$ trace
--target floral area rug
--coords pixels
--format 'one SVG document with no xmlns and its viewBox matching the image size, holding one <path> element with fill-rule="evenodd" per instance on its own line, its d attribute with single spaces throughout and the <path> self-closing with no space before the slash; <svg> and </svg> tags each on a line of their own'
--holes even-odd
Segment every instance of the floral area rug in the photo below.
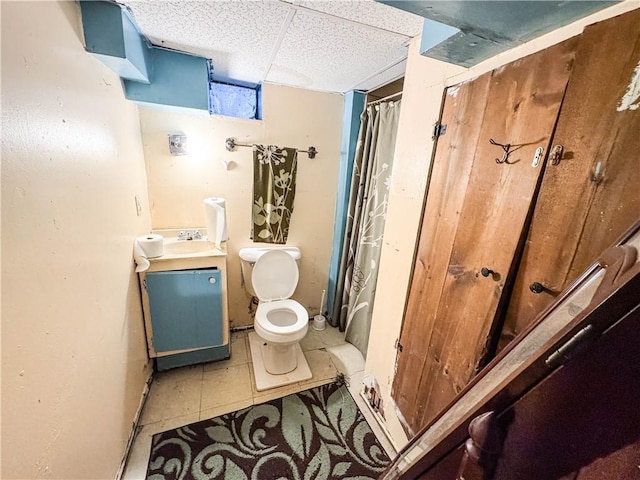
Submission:
<svg viewBox="0 0 640 480">
<path fill-rule="evenodd" d="M 153 439 L 146 480 L 192 479 L 259 480 L 282 479 L 299 480 L 344 479 L 362 480 L 378 478 L 390 461 L 344 384 L 332 383 L 214 418 L 155 435 Z"/>
</svg>

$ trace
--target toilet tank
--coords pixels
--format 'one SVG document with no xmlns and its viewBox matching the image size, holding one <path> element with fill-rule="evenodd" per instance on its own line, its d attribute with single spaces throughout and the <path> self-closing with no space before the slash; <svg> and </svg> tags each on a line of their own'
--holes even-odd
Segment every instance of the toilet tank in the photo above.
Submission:
<svg viewBox="0 0 640 480">
<path fill-rule="evenodd" d="M 240 249 L 239 254 L 241 261 L 241 269 L 244 287 L 249 294 L 253 297 L 257 296 L 253 288 L 252 281 L 252 272 L 253 266 L 259 257 L 266 252 L 272 250 L 282 250 L 288 252 L 297 262 L 302 257 L 298 247 L 284 246 L 269 246 L 267 247 L 252 247 Z"/>
</svg>

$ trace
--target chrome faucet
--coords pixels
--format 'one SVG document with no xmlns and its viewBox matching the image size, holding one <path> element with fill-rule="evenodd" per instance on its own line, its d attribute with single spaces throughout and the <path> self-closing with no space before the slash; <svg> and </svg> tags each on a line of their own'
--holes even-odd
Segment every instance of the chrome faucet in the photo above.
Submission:
<svg viewBox="0 0 640 480">
<path fill-rule="evenodd" d="M 188 240 L 201 239 L 202 235 L 200 231 L 198 229 L 194 230 L 183 230 L 179 231 L 178 235 L 178 239 L 181 240 Z"/>
</svg>

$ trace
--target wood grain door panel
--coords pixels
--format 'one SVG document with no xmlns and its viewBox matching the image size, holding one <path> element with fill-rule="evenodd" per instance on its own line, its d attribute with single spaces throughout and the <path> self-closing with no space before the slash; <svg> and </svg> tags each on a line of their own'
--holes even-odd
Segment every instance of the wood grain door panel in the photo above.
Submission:
<svg viewBox="0 0 640 480">
<path fill-rule="evenodd" d="M 436 415 L 466 384 L 474 373 L 496 315 L 496 311 L 509 275 L 544 164 L 532 167 L 534 151 L 539 147 L 547 151 L 572 64 L 577 39 L 572 39 L 547 50 L 519 60 L 470 82 L 449 89 L 444 103 L 443 123 L 447 123 L 447 132 L 438 144 L 423 219 L 422 228 L 400 342 L 402 346 L 392 394 L 404 418 L 405 426 L 410 434 L 418 430 Z M 490 139 L 515 146 L 506 164 L 499 164 L 494 160 L 502 158 L 502 149 L 490 143 Z M 496 272 L 486 278 L 479 274 L 483 266 Z"/>
<path fill-rule="evenodd" d="M 477 365 L 488 342 L 489 332 L 495 320 L 499 303 L 508 282 L 518 247 L 543 169 L 543 162 L 534 168 L 531 161 L 538 146 L 547 152 L 570 72 L 577 41 L 573 39 L 534 55 L 522 59 L 494 72 L 470 178 L 450 259 L 420 387 L 426 394 L 418 423 L 421 427 L 437 415 L 469 381 L 477 370 Z M 509 157 L 508 163 L 499 164 L 494 160 L 502 156 L 501 150 L 490 143 L 490 139 L 519 146 Z M 486 277 L 480 275 L 483 267 L 495 272 Z"/>
<path fill-rule="evenodd" d="M 433 162 L 428 194 L 426 200 L 411 284 L 411 293 L 409 297 L 400 341 L 403 353 L 398 359 L 398 371 L 410 373 L 395 375 L 393 387 L 394 397 L 401 411 L 410 412 L 415 404 L 419 385 L 414 372 L 419 374 L 424 364 L 424 346 L 428 344 L 433 328 L 437 311 L 433 306 L 438 304 L 458 223 L 473 162 L 475 147 L 480 133 L 491 75 L 488 73 L 471 82 L 449 88 L 446 93 L 440 124 L 447 125 L 446 134 L 439 138 Z"/>
<path fill-rule="evenodd" d="M 553 145 L 564 145 L 564 155 L 557 165 L 547 165 L 505 322 L 501 343 L 502 348 L 528 325 L 553 299 L 553 295 L 546 292 L 535 294 L 528 287 L 534 282 L 539 282 L 553 291 L 561 291 L 578 276 L 595 257 L 613 243 L 640 215 L 640 109 L 619 110 L 622 98 L 630 90 L 632 81 L 640 81 L 640 9 L 587 27 L 581 37 L 574 67 L 560 114 Z"/>
</svg>

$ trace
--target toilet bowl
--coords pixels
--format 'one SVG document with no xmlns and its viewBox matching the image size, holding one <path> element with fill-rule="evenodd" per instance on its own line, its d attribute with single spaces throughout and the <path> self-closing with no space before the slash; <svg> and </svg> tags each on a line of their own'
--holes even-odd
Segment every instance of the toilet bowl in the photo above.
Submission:
<svg viewBox="0 0 640 480">
<path fill-rule="evenodd" d="M 284 375 L 296 369 L 301 357 L 305 361 L 298 344 L 307 333 L 309 321 L 308 312 L 301 304 L 291 299 L 298 282 L 299 274 L 295 256 L 299 257 L 299 250 L 290 247 L 286 249 L 275 247 L 255 249 L 248 248 L 240 250 L 239 254 L 243 262 L 243 274 L 246 282 L 249 271 L 251 272 L 251 287 L 259 301 L 255 314 L 254 325 L 255 332 L 264 343 L 261 356 L 266 372 L 272 375 Z"/>
</svg>

